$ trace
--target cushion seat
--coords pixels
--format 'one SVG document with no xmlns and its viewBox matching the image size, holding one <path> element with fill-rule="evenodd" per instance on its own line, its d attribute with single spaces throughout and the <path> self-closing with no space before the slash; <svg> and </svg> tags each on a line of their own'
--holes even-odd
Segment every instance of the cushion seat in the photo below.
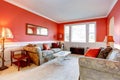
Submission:
<svg viewBox="0 0 120 80">
<path fill-rule="evenodd" d="M 55 53 L 61 51 L 61 49 L 59 48 L 52 48 L 51 50 Z"/>
<path fill-rule="evenodd" d="M 50 50 L 44 50 L 42 51 L 43 57 L 44 57 L 51 54 L 54 54 L 54 51 Z"/>
</svg>

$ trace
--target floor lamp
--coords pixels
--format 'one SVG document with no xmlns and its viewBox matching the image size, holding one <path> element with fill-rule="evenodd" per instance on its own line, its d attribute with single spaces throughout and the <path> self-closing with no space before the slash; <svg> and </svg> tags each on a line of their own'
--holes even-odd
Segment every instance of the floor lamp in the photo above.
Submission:
<svg viewBox="0 0 120 80">
<path fill-rule="evenodd" d="M 2 64 L 0 68 L 0 71 L 8 68 L 9 67 L 5 66 L 4 61 L 5 63 L 4 57 L 5 45 L 5 39 L 9 38 L 13 38 L 12 32 L 11 32 L 9 28 L 5 28 L 3 27 L 1 31 L 1 33 L 0 37 L 2 41 L 2 47 L 1 45 L 2 50 L 1 55 L 2 60 Z"/>
</svg>

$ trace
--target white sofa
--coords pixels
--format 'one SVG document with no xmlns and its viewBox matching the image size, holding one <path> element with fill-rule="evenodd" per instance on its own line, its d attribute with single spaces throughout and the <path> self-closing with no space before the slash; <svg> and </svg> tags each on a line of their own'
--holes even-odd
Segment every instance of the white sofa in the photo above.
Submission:
<svg viewBox="0 0 120 80">
<path fill-rule="evenodd" d="M 63 48 L 52 48 L 52 47 L 51 43 L 44 43 L 47 44 L 51 47 L 50 50 L 44 50 L 43 47 L 43 43 L 41 44 L 35 44 L 37 46 L 24 46 L 23 49 L 28 52 L 29 55 L 34 64 L 39 65 L 44 63 L 56 57 L 53 56 L 53 54 L 58 52 L 63 50 L 61 49 Z M 34 44 L 30 44 L 33 45 L 34 45 Z"/>
<path fill-rule="evenodd" d="M 82 56 L 79 58 L 79 62 L 80 72 L 79 80 L 120 80 L 120 51 L 116 49 L 113 49 L 109 54 L 107 58 L 107 59 L 94 58 Z"/>
</svg>

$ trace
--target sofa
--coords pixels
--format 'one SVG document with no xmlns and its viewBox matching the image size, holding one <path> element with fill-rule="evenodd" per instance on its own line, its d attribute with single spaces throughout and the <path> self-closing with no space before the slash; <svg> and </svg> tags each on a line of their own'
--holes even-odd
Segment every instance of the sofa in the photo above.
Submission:
<svg viewBox="0 0 120 80">
<path fill-rule="evenodd" d="M 82 56 L 80 56 L 79 61 L 79 69 L 80 67 L 79 72 L 80 70 L 79 80 L 120 80 L 120 51 L 118 49 L 115 49 L 111 50 L 106 58 L 107 59 L 97 58 Z"/>
<path fill-rule="evenodd" d="M 48 45 L 49 47 L 49 49 L 44 49 L 44 44 L 43 44 L 41 43 L 39 44 L 29 44 L 23 47 L 23 48 L 29 55 L 32 62 L 37 65 L 40 65 L 50 60 L 56 58 L 52 55 L 60 51 L 62 51 L 62 46 L 54 47 L 53 48 L 52 43 L 45 43 L 45 45 Z"/>
</svg>

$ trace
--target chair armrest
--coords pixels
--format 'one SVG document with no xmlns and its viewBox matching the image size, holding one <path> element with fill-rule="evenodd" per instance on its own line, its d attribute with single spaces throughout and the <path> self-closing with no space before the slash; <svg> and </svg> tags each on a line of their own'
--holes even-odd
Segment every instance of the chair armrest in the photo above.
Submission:
<svg viewBox="0 0 120 80">
<path fill-rule="evenodd" d="M 79 66 L 82 67 L 92 69 L 99 71 L 111 73 L 115 74 L 120 75 L 120 62 L 116 61 L 112 61 L 105 59 L 96 58 L 86 57 L 83 56 L 79 58 Z"/>
<path fill-rule="evenodd" d="M 18 50 L 12 50 L 11 53 L 11 57 L 15 55 L 15 53 L 24 54 L 26 54 L 26 51 L 22 49 Z"/>
<path fill-rule="evenodd" d="M 40 50 L 41 52 L 41 49 L 37 47 L 25 47 L 27 46 L 23 47 L 24 50 L 30 52 L 36 53 Z M 38 51 L 38 49 L 39 49 L 39 50 Z"/>
<path fill-rule="evenodd" d="M 18 50 L 13 50 L 10 52 L 21 52 L 19 51 L 23 52 L 22 51 L 24 52 L 26 50 L 20 49 Z"/>
<path fill-rule="evenodd" d="M 27 51 L 31 59 L 36 65 L 40 65 L 41 64 L 41 60 L 40 60 L 42 57 L 42 53 L 41 48 L 37 47 L 26 47 L 26 46 L 22 48 L 26 51 Z"/>
</svg>

